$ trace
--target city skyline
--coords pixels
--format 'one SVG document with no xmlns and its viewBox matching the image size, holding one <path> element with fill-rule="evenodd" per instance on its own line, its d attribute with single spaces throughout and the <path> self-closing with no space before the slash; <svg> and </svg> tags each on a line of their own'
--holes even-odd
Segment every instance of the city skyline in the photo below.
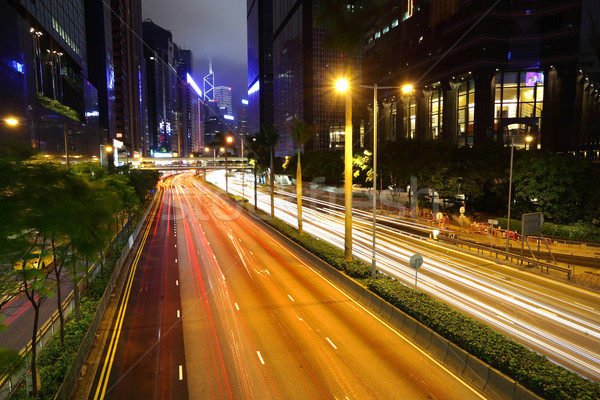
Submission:
<svg viewBox="0 0 600 400">
<path fill-rule="evenodd" d="M 234 0 L 225 0 L 218 3 L 208 2 L 187 2 L 184 7 L 174 7 L 170 4 L 155 0 L 143 0 L 142 5 L 142 15 L 144 20 L 148 18 L 161 27 L 172 32 L 174 41 L 182 48 L 191 50 L 193 55 L 193 76 L 196 81 L 200 81 L 209 72 L 209 63 L 212 59 L 215 76 L 215 86 L 232 86 L 232 99 L 234 104 L 238 104 L 242 99 L 247 98 L 246 82 L 247 78 L 246 6 Z"/>
</svg>

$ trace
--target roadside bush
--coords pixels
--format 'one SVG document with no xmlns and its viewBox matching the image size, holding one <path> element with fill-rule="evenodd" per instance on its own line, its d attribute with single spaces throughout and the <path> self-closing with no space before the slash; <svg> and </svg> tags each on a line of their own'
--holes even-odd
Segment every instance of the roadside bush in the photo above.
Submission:
<svg viewBox="0 0 600 400">
<path fill-rule="evenodd" d="M 60 335 L 54 335 L 47 345 L 41 352 L 38 358 L 39 368 L 42 384 L 41 398 L 53 399 L 64 379 L 93 319 L 100 300 L 85 297 L 81 299 L 79 322 L 71 317 L 65 325 L 65 340 L 63 345 L 60 341 Z"/>
</svg>

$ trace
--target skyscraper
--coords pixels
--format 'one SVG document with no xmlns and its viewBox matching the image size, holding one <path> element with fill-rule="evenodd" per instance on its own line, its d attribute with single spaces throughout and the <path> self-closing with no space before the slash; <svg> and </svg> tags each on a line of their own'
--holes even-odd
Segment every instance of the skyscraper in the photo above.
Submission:
<svg viewBox="0 0 600 400">
<path fill-rule="evenodd" d="M 175 59 L 178 78 L 177 81 L 178 92 L 177 111 L 178 128 L 179 136 L 177 153 L 181 156 L 188 157 L 191 153 L 200 151 L 201 145 L 200 134 L 201 136 L 201 114 L 202 98 L 203 94 L 193 77 L 193 58 L 191 50 L 180 49 L 178 45 L 174 45 L 175 51 Z"/>
<path fill-rule="evenodd" d="M 273 9 L 273 84 L 274 124 L 279 137 L 276 152 L 279 156 L 293 154 L 297 146 L 292 140 L 289 130 L 289 124 L 297 119 L 316 125 L 318 131 L 305 148 L 319 151 L 332 150 L 343 146 L 345 131 L 345 97 L 335 93 L 333 89 L 335 79 L 343 73 L 346 59 L 332 49 L 326 46 L 325 39 L 328 34 L 327 26 L 321 26 L 314 20 L 319 10 L 319 2 L 307 0 L 294 2 L 273 2 Z M 360 66 L 357 57 L 351 57 L 352 71 L 358 76 L 360 72 Z"/>
<path fill-rule="evenodd" d="M 273 125 L 273 0 L 247 0 L 248 73 L 248 116 L 249 130 L 251 134 L 258 132 L 262 124 Z"/>
<path fill-rule="evenodd" d="M 219 110 L 222 114 L 220 115 L 233 115 L 232 104 L 232 100 L 231 87 L 223 86 L 215 86 L 214 89 L 214 99 L 217 103 Z"/>
<path fill-rule="evenodd" d="M 21 1 L 9 2 L 0 2 L 0 18 L 2 33 L 0 37 L 0 57 L 3 61 L 0 65 L 0 118 L 14 117 L 20 123 L 13 127 L 0 123 L 0 136 L 6 139 L 18 140 L 29 143 L 47 153 L 58 155 L 65 154 L 65 141 L 69 153 L 86 157 L 99 156 L 98 113 L 97 91 L 88 79 L 86 32 L 83 0 L 51 0 L 42 2 Z M 71 110 L 65 111 L 63 106 L 67 106 Z"/>
<path fill-rule="evenodd" d="M 148 108 L 149 144 L 150 153 L 156 156 L 165 155 L 170 155 L 174 152 L 178 152 L 179 147 L 178 138 L 177 113 L 177 74 L 174 56 L 174 46 L 171 32 L 155 24 L 150 20 L 144 20 L 143 25 L 143 38 L 147 45 L 144 49 L 144 54 L 146 62 Z"/>
<path fill-rule="evenodd" d="M 86 30 L 86 38 L 88 47 L 89 77 L 90 81 L 98 90 L 98 101 L 99 123 L 102 130 L 101 137 L 102 144 L 108 143 L 112 144 L 112 139 L 116 137 L 116 117 L 114 77 L 115 77 L 114 63 L 111 9 L 101 0 L 87 0 L 85 4 Z"/>
<path fill-rule="evenodd" d="M 130 154 L 141 153 L 148 154 L 148 142 L 144 101 L 143 97 L 145 80 L 144 75 L 144 53 L 142 41 L 141 0 L 111 0 L 110 4 L 111 8 L 113 48 L 115 98 L 116 120 L 116 139 L 122 141 Z"/>
</svg>

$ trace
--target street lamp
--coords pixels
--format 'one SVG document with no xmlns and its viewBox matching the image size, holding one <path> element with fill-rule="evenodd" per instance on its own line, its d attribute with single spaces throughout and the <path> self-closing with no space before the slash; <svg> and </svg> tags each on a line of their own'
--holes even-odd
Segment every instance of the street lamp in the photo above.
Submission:
<svg viewBox="0 0 600 400">
<path fill-rule="evenodd" d="M 386 86 L 380 87 L 376 84 L 372 85 L 354 85 L 357 87 L 373 89 L 373 177 L 373 208 L 372 239 L 372 278 L 375 279 L 376 275 L 376 221 L 377 199 L 377 145 L 378 141 L 377 134 L 378 107 L 377 102 L 377 92 L 378 88 L 385 89 L 400 89 L 405 96 L 410 95 L 414 89 L 412 85 L 406 84 L 401 87 L 395 86 Z M 341 79 L 336 82 L 336 90 L 350 93 L 350 88 L 347 80 Z M 346 152 L 345 161 L 351 160 L 352 154 L 350 148 L 350 158 Z M 351 105 L 351 98 L 348 94 L 347 101 L 347 109 L 349 101 Z M 352 198 L 350 195 L 350 211 L 352 206 Z M 349 236 L 347 231 L 347 235 L 351 238 L 351 222 L 350 227 Z M 351 213 L 347 213 L 346 215 L 348 219 L 348 214 L 351 221 Z M 346 128 L 348 130 L 348 118 Z M 350 162 L 350 175 L 351 173 L 351 164 Z M 347 185 L 346 187 L 346 193 L 348 193 Z M 350 127 L 352 126 L 350 118 Z M 352 245 L 350 240 L 350 246 Z"/>
<path fill-rule="evenodd" d="M 216 150 L 217 149 L 213 148 L 213 168 L 216 164 Z M 209 152 L 210 150 L 210 148 L 209 147 L 205 147 L 204 150 L 205 152 Z"/>
<path fill-rule="evenodd" d="M 17 119 L 10 117 L 4 120 L 8 125 L 12 126 L 16 126 L 19 122 Z"/>
<path fill-rule="evenodd" d="M 506 252 L 509 252 L 510 246 L 509 247 L 510 231 L 510 220 L 511 208 L 512 186 L 513 159 L 514 157 L 514 135 L 510 135 L 511 141 L 510 167 L 509 174 L 509 182 L 508 205 L 507 217 L 506 240 Z M 526 136 L 525 140 L 529 143 L 534 139 L 530 136 Z"/>
<path fill-rule="evenodd" d="M 242 168 L 242 201 L 245 201 L 245 192 L 244 188 L 245 184 L 245 176 L 244 149 L 244 135 L 242 134 L 240 136 L 241 144 L 241 148 Z"/>
<path fill-rule="evenodd" d="M 345 243 L 344 247 L 345 255 L 345 262 L 353 262 L 352 249 L 352 129 L 352 98 L 348 80 L 342 78 L 337 81 L 335 85 L 338 92 L 346 93 L 345 128 L 345 166 L 344 170 L 345 184 Z"/>
</svg>

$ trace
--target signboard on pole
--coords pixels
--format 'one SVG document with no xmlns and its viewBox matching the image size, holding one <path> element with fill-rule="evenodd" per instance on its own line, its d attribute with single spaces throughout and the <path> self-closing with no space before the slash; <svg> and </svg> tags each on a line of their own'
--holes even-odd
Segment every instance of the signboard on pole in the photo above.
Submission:
<svg viewBox="0 0 600 400">
<path fill-rule="evenodd" d="M 543 214 L 541 212 L 522 214 L 522 233 L 523 237 L 531 235 L 539 235 L 541 232 L 541 228 L 544 222 Z"/>
<path fill-rule="evenodd" d="M 409 262 L 410 266 L 414 269 L 415 269 L 415 291 L 417 291 L 418 267 L 419 268 L 421 267 L 423 263 L 423 259 L 422 255 L 419 254 L 415 254 L 410 258 Z"/>
</svg>

